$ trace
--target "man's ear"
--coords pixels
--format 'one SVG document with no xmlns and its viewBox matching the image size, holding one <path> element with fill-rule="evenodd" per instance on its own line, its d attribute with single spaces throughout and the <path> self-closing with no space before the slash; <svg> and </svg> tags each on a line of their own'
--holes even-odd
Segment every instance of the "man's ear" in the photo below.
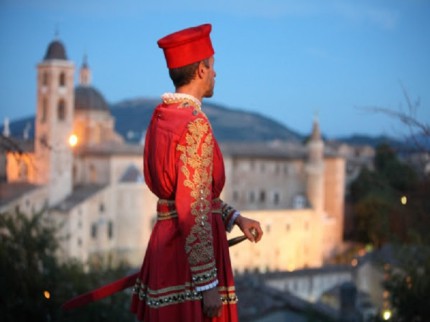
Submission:
<svg viewBox="0 0 430 322">
<path fill-rule="evenodd" d="M 207 68 L 204 63 L 203 61 L 200 61 L 198 65 L 197 72 L 196 70 L 197 77 L 201 79 L 204 78 L 205 74 L 206 74 Z"/>
</svg>

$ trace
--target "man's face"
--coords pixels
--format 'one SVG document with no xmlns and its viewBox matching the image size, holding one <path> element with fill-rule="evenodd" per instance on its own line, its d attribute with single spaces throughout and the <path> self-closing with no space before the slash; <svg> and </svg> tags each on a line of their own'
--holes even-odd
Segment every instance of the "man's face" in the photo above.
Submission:
<svg viewBox="0 0 430 322">
<path fill-rule="evenodd" d="M 206 90 L 204 96 L 205 97 L 212 97 L 214 93 L 214 90 L 216 73 L 214 69 L 214 58 L 213 56 L 209 58 L 209 67 L 205 68 L 207 69 L 205 84 L 206 86 Z"/>
</svg>

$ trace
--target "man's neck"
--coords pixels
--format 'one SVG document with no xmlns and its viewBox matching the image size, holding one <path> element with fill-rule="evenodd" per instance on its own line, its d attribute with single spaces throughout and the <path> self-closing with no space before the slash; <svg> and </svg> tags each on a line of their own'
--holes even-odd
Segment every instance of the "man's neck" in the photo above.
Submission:
<svg viewBox="0 0 430 322">
<path fill-rule="evenodd" d="M 192 96 L 199 100 L 201 102 L 203 98 L 203 94 L 201 92 L 198 87 L 190 85 L 187 85 L 183 86 L 178 88 L 177 87 L 175 92 L 178 93 L 187 94 Z"/>
</svg>

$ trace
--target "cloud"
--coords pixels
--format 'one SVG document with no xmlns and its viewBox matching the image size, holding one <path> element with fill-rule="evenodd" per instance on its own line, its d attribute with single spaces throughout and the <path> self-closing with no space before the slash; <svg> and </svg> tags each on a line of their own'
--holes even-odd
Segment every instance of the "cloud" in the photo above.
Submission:
<svg viewBox="0 0 430 322">
<path fill-rule="evenodd" d="M 215 13 L 233 16 L 253 17 L 267 19 L 280 19 L 291 16 L 296 17 L 328 17 L 332 16 L 344 19 L 350 22 L 358 24 L 370 24 L 385 29 L 392 29 L 396 26 L 399 16 L 395 8 L 397 1 L 392 0 L 388 1 L 356 0 L 273 0 L 220 0 L 216 1 L 188 0 L 159 0 L 155 1 L 129 0 L 118 1 L 114 0 L 75 0 L 71 1 L 43 0 L 34 1 L 26 0 L 17 1 L 9 0 L 2 0 L 1 7 L 13 7 L 23 9 L 44 10 L 68 13 L 74 13 L 84 16 L 102 16 L 106 18 L 118 16 L 142 16 L 151 12 L 156 13 L 162 13 L 177 14 L 182 16 L 198 13 Z"/>
<path fill-rule="evenodd" d="M 370 24 L 383 29 L 394 29 L 396 26 L 399 18 L 399 14 L 395 9 L 379 7 L 375 2 L 363 1 L 362 2 L 356 1 L 355 2 L 349 1 L 332 1 L 332 9 L 334 13 L 350 22 L 358 24 Z"/>
</svg>

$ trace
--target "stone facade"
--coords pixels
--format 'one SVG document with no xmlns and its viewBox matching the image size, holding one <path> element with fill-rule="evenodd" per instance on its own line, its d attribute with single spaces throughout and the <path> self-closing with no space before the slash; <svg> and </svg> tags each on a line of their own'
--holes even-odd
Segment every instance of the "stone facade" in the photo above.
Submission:
<svg viewBox="0 0 430 322">
<path fill-rule="evenodd" d="M 7 174 L 8 184 L 23 183 L 37 184 L 39 194 L 34 203 L 47 202 L 49 212 L 53 219 L 62 225 L 61 233 L 63 237 L 61 255 L 66 258 L 73 257 L 86 263 L 115 265 L 122 261 L 138 267 L 141 263 L 155 218 L 156 199 L 145 184 L 142 174 L 142 146 L 128 144 L 114 131 L 114 120 L 101 95 L 90 84 L 91 74 L 86 60 L 82 66 L 79 86 L 72 90 L 73 64 L 63 55 L 51 57 L 47 54 L 38 69 L 38 88 L 35 151 L 18 155 L 9 152 L 7 157 L 11 166 Z M 328 153 L 319 133 L 319 123 L 315 121 L 308 143 L 292 142 L 277 142 L 248 144 L 220 143 L 224 155 L 227 179 L 222 198 L 244 214 L 261 222 L 265 238 L 257 245 L 245 242 L 231 249 L 232 261 L 236 271 L 290 271 L 306 267 L 319 267 L 342 245 L 343 225 L 343 205 L 345 165 L 344 158 L 337 155 Z M 67 144 L 69 134 L 76 134 L 79 142 L 73 148 Z M 35 199 L 21 195 L 15 200 L 31 200 Z M 28 170 L 20 172 L 20 165 L 24 162 Z M 36 165 L 36 173 L 31 170 L 33 160 Z M 239 233 L 237 227 L 229 238 Z M 55 40 L 57 48 L 63 45 Z"/>
</svg>

